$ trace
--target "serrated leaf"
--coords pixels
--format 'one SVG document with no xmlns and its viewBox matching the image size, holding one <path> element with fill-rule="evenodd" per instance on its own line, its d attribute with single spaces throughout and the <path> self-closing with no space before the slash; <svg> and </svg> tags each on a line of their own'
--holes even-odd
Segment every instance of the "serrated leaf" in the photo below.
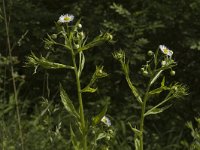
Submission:
<svg viewBox="0 0 200 150">
<path fill-rule="evenodd" d="M 85 88 L 80 91 L 82 92 L 86 92 L 93 93 L 97 91 L 97 88 L 92 88 L 87 86 L 86 88 L 85 86 Z"/>
<path fill-rule="evenodd" d="M 94 126 L 98 124 L 105 115 L 106 114 L 108 105 L 106 104 L 102 110 L 97 116 L 93 117 L 92 122 L 92 123 Z"/>
<path fill-rule="evenodd" d="M 60 95 L 62 102 L 63 103 L 66 110 L 72 115 L 77 118 L 79 118 L 79 116 L 77 112 L 74 107 L 73 103 L 72 102 L 63 88 L 61 84 L 60 87 Z"/>
<path fill-rule="evenodd" d="M 52 62 L 48 60 L 44 57 L 40 56 L 42 57 L 37 57 L 33 52 L 31 55 L 27 57 L 26 67 L 27 66 L 33 67 L 40 66 L 47 69 L 58 69 L 63 68 L 70 69 L 74 69 L 74 67 L 58 63 Z"/>
<path fill-rule="evenodd" d="M 162 112 L 169 108 L 171 105 L 166 106 L 161 108 L 154 108 L 147 111 L 144 115 L 146 116 L 150 115 L 154 115 Z"/>
</svg>

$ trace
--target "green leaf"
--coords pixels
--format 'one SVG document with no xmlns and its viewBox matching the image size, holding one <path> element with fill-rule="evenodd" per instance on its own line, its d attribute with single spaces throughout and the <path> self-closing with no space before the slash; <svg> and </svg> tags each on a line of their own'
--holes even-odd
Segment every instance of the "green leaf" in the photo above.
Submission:
<svg viewBox="0 0 200 150">
<path fill-rule="evenodd" d="M 137 129 L 133 127 L 132 126 L 130 123 L 128 123 L 132 130 L 137 136 L 141 136 L 142 133 L 140 133 L 142 132 Z"/>
<path fill-rule="evenodd" d="M 87 86 L 86 88 L 85 86 L 85 88 L 80 91 L 82 92 L 86 92 L 93 93 L 97 91 L 97 88 L 92 88 Z"/>
<path fill-rule="evenodd" d="M 161 87 L 159 88 L 157 88 L 149 92 L 149 94 L 153 95 L 154 94 L 158 94 L 162 92 L 163 90 L 163 88 Z"/>
<path fill-rule="evenodd" d="M 169 108 L 171 105 L 166 106 L 161 108 L 153 108 L 149 110 L 145 113 L 145 116 L 152 115 L 154 115 L 162 112 Z"/>
<path fill-rule="evenodd" d="M 74 107 L 73 103 L 72 102 L 63 88 L 61 84 L 60 85 L 60 95 L 62 102 L 63 103 L 66 110 L 72 115 L 77 118 L 79 118 L 79 116 L 77 112 Z"/>
<path fill-rule="evenodd" d="M 84 67 L 85 62 L 85 58 L 83 52 L 79 52 L 79 62 L 78 75 L 80 77 L 83 69 Z"/>
<path fill-rule="evenodd" d="M 106 137 L 106 134 L 104 133 L 100 133 L 97 138 L 96 141 L 100 140 Z"/>
<path fill-rule="evenodd" d="M 103 117 L 104 115 L 105 117 L 105 113 L 106 115 L 108 105 L 106 104 L 102 110 L 97 116 L 93 117 L 92 122 L 93 126 L 97 125 L 101 120 Z"/>
<path fill-rule="evenodd" d="M 150 84 L 151 85 L 158 79 L 163 70 L 160 70 L 154 77 L 151 81 Z"/>
<path fill-rule="evenodd" d="M 80 150 L 80 143 L 76 138 L 76 136 L 72 128 L 71 123 L 70 125 L 70 139 L 72 142 L 74 150 Z"/>
<path fill-rule="evenodd" d="M 141 144 L 140 146 L 140 142 L 138 138 L 135 138 L 134 141 L 135 146 L 135 150 L 140 150 Z"/>
<path fill-rule="evenodd" d="M 27 57 L 26 67 L 27 66 L 33 67 L 40 66 L 47 69 L 59 69 L 61 68 L 74 69 L 72 66 L 68 66 L 63 64 L 52 62 L 48 60 L 44 57 L 41 56 L 39 59 L 33 52 L 31 55 Z"/>
<path fill-rule="evenodd" d="M 87 50 L 96 46 L 98 46 L 106 42 L 107 40 L 108 42 L 112 40 L 112 35 L 111 34 L 106 32 L 107 33 L 102 33 L 94 38 L 92 41 L 83 46 L 78 49 L 78 53 L 79 52 L 86 50 Z"/>
<path fill-rule="evenodd" d="M 165 87 L 165 77 L 164 75 L 162 82 L 161 83 L 161 87 Z"/>
<path fill-rule="evenodd" d="M 132 83 L 130 80 L 129 75 L 127 74 L 125 74 L 127 82 L 129 86 L 129 87 L 131 90 L 133 94 L 136 98 L 137 101 L 141 104 L 142 104 L 142 100 L 137 89 Z"/>
</svg>

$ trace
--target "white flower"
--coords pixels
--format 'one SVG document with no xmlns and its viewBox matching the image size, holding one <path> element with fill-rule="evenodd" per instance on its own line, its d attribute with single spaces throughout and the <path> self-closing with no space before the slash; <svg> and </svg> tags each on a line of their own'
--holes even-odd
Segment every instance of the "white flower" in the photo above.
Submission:
<svg viewBox="0 0 200 150">
<path fill-rule="evenodd" d="M 159 46 L 159 47 L 162 52 L 166 55 L 171 57 L 173 55 L 173 51 L 169 50 L 166 46 L 162 45 Z"/>
<path fill-rule="evenodd" d="M 105 116 L 100 120 L 109 127 L 110 125 L 111 127 L 111 122 L 109 118 Z"/>
<path fill-rule="evenodd" d="M 64 14 L 66 15 L 61 15 L 59 18 L 58 22 L 62 23 L 66 23 L 67 21 L 67 23 L 73 21 L 74 17 L 73 15 L 69 14 Z"/>
</svg>

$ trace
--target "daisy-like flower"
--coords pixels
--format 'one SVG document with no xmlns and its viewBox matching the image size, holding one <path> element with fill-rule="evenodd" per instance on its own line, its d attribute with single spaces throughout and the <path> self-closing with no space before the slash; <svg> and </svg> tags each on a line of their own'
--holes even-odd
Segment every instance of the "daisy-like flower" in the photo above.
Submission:
<svg viewBox="0 0 200 150">
<path fill-rule="evenodd" d="M 73 21 L 74 17 L 73 15 L 69 14 L 64 14 L 66 15 L 61 15 L 59 18 L 58 22 L 63 23 L 68 23 L 72 21 Z"/>
<path fill-rule="evenodd" d="M 171 57 L 173 55 L 173 51 L 168 49 L 165 45 L 160 45 L 159 47 L 162 52 L 166 55 Z"/>
<path fill-rule="evenodd" d="M 105 116 L 101 119 L 101 123 L 102 122 L 108 126 L 108 127 L 111 126 L 111 122 L 109 118 Z"/>
</svg>

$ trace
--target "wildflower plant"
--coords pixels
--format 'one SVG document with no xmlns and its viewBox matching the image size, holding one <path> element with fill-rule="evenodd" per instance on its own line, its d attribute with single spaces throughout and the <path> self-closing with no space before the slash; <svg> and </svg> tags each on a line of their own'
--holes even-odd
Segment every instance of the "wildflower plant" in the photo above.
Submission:
<svg viewBox="0 0 200 150">
<path fill-rule="evenodd" d="M 127 60 L 126 59 L 125 52 L 121 50 L 113 54 L 114 58 L 118 60 L 120 63 L 127 82 L 129 87 L 130 88 L 133 95 L 136 99 L 141 109 L 140 116 L 139 124 L 134 124 L 133 128 L 133 124 L 129 123 L 129 124 L 131 128 L 134 133 L 134 141 L 135 149 L 138 150 L 143 150 L 144 148 L 144 132 L 145 118 L 151 115 L 159 114 L 160 113 L 169 108 L 171 105 L 172 100 L 176 98 L 177 99 L 183 98 L 184 96 L 188 94 L 187 91 L 188 90 L 186 86 L 180 83 L 176 82 L 169 84 L 166 82 L 166 78 L 168 78 L 164 75 L 170 70 L 170 75 L 175 75 L 175 71 L 172 68 L 176 66 L 177 64 L 174 60 L 172 56 L 173 55 L 173 51 L 168 49 L 165 45 L 160 45 L 158 49 L 154 52 L 152 51 L 148 51 L 148 54 L 150 58 L 146 63 L 146 64 L 142 66 L 141 71 L 143 76 L 149 79 L 148 80 L 148 81 L 145 92 L 139 92 L 138 88 L 131 82 L 129 64 Z M 157 104 L 152 105 L 150 100 L 156 97 L 157 98 L 159 94 L 161 94 L 162 92 L 162 96 L 164 95 L 163 99 L 158 101 Z M 161 81 L 159 88 L 158 86 L 158 82 Z M 162 78 L 161 80 L 159 79 Z"/>
<path fill-rule="evenodd" d="M 82 28 L 81 20 L 78 20 L 74 25 L 74 16 L 70 14 L 61 15 L 56 25 L 58 29 L 58 32 L 48 36 L 45 40 L 45 48 L 51 52 L 55 47 L 60 47 L 64 48 L 64 53 L 71 55 L 71 61 L 67 64 L 48 60 L 48 57 L 41 56 L 39 57 L 33 53 L 27 57 L 27 61 L 26 65 L 29 66 L 35 67 L 34 73 L 36 73 L 39 66 L 46 69 L 64 69 L 71 70 L 74 74 L 76 82 L 77 99 L 79 106 L 76 108 L 70 98 L 70 97 L 64 89 L 60 83 L 60 94 L 61 100 L 65 108 L 71 115 L 76 123 L 76 127 L 70 125 L 70 131 L 71 141 L 73 149 L 78 150 L 82 150 L 95 149 L 97 146 L 95 141 L 102 139 L 101 132 L 101 130 L 97 127 L 103 125 L 102 123 L 105 123 L 108 130 L 110 128 L 111 124 L 110 120 L 105 115 L 107 111 L 107 104 L 99 114 L 90 119 L 85 116 L 84 110 L 84 106 L 82 96 L 85 93 L 94 93 L 98 89 L 93 87 L 96 80 L 107 76 L 109 75 L 103 70 L 103 66 L 97 66 L 95 71 L 91 78 L 90 82 L 83 88 L 80 81 L 82 73 L 84 69 L 85 63 L 85 57 L 84 53 L 90 49 L 103 43 L 112 41 L 112 35 L 109 33 L 101 33 L 88 43 L 88 37 L 84 32 Z M 93 139 L 89 139 L 88 135 L 92 135 Z"/>
</svg>

